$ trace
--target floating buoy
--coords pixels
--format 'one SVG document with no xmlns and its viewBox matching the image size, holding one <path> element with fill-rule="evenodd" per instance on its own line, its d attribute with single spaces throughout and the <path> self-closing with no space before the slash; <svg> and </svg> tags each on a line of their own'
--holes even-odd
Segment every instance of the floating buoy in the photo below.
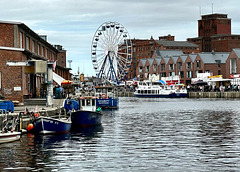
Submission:
<svg viewBox="0 0 240 172">
<path fill-rule="evenodd" d="M 34 128 L 33 124 L 28 124 L 27 129 L 28 133 L 29 132 L 34 129 Z"/>
</svg>

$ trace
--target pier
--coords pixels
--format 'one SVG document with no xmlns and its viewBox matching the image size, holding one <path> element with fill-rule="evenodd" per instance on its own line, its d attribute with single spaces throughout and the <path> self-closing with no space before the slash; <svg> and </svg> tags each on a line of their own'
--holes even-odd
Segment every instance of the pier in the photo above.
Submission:
<svg viewBox="0 0 240 172">
<path fill-rule="evenodd" d="M 240 92 L 230 91 L 232 92 L 189 92 L 188 94 L 190 99 L 191 98 L 240 98 Z"/>
<path fill-rule="evenodd" d="M 240 92 L 235 91 L 221 92 L 204 92 L 198 91 L 200 92 L 188 92 L 189 98 L 240 98 Z M 115 94 L 119 97 L 134 97 L 134 93 L 130 91 L 120 91 Z"/>
</svg>

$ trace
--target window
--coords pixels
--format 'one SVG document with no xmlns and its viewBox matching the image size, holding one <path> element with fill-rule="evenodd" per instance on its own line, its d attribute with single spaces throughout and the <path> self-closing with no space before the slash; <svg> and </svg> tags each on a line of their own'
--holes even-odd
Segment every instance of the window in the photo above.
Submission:
<svg viewBox="0 0 240 172">
<path fill-rule="evenodd" d="M 29 37 L 26 37 L 26 49 L 29 50 Z"/>
<path fill-rule="evenodd" d="M 165 64 L 161 64 L 161 71 L 165 71 Z"/>
<path fill-rule="evenodd" d="M 175 72 L 169 72 L 169 78 L 171 76 L 175 76 Z"/>
<path fill-rule="evenodd" d="M 201 61 L 197 61 L 196 66 L 198 67 L 196 68 L 201 68 Z"/>
<path fill-rule="evenodd" d="M 145 72 L 149 72 L 149 66 L 147 66 L 146 65 Z"/>
<path fill-rule="evenodd" d="M 218 70 L 218 75 L 221 75 L 221 70 Z"/>
<path fill-rule="evenodd" d="M 186 75 L 188 75 L 185 77 L 189 78 L 192 78 L 192 71 L 187 71 Z"/>
<path fill-rule="evenodd" d="M 156 72 L 157 70 L 157 64 L 154 64 L 153 67 L 153 71 Z"/>
<path fill-rule="evenodd" d="M 186 66 L 187 69 L 192 69 L 192 63 L 190 62 L 188 62 Z"/>
<path fill-rule="evenodd" d="M 182 68 L 182 62 L 178 62 L 177 65 L 178 70 L 181 70 Z"/>
<path fill-rule="evenodd" d="M 169 70 L 174 70 L 174 65 L 172 64 L 169 65 Z"/>
<path fill-rule="evenodd" d="M 177 74 L 181 77 L 179 78 L 184 78 L 184 73 L 185 72 L 181 71 Z"/>
<path fill-rule="evenodd" d="M 48 58 L 48 49 L 46 47 L 45 52 L 45 57 Z"/>
<path fill-rule="evenodd" d="M 237 69 L 236 59 L 230 59 L 230 74 L 236 74 L 236 69 L 237 71 L 236 67 Z"/>
<path fill-rule="evenodd" d="M 142 71 L 142 66 L 140 66 L 139 69 L 139 73 L 143 72 Z"/>
<path fill-rule="evenodd" d="M 41 54 L 40 53 L 40 44 L 38 44 L 37 49 L 37 55 Z"/>
<path fill-rule="evenodd" d="M 164 72 L 162 73 L 160 73 L 161 78 L 162 77 L 166 77 L 166 73 Z"/>
<path fill-rule="evenodd" d="M 41 46 L 41 56 L 44 56 L 44 48 L 45 47 Z"/>
<path fill-rule="evenodd" d="M 36 41 L 32 40 L 32 51 L 34 54 L 35 50 L 35 42 Z"/>
<path fill-rule="evenodd" d="M 97 100 L 93 99 L 92 100 L 92 106 L 95 106 L 95 101 Z"/>
<path fill-rule="evenodd" d="M 23 34 L 24 33 L 20 32 L 20 48 L 23 48 Z"/>
<path fill-rule="evenodd" d="M 85 106 L 85 99 L 83 99 L 82 102 L 82 106 Z"/>
</svg>

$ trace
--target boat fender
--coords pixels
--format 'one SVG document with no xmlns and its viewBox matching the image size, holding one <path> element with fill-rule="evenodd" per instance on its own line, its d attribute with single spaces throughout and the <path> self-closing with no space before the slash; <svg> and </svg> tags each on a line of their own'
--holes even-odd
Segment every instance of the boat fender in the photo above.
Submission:
<svg viewBox="0 0 240 172">
<path fill-rule="evenodd" d="M 33 115 L 36 117 L 39 117 L 40 116 L 39 112 L 37 112 Z"/>
<path fill-rule="evenodd" d="M 101 93 L 101 98 L 104 99 L 108 98 L 107 97 L 107 96 L 104 92 L 102 95 Z"/>
<path fill-rule="evenodd" d="M 27 129 L 28 133 L 29 132 L 34 129 L 34 128 L 33 124 L 28 124 Z"/>
</svg>

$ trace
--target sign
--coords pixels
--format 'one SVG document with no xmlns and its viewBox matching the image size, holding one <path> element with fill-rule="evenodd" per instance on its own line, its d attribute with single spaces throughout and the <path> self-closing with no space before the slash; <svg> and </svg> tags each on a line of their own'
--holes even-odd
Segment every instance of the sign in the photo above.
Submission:
<svg viewBox="0 0 240 172">
<path fill-rule="evenodd" d="M 14 87 L 14 91 L 21 91 L 21 87 Z"/>
<path fill-rule="evenodd" d="M 240 74 L 232 74 L 231 73 L 230 78 L 240 78 Z"/>
<path fill-rule="evenodd" d="M 208 76 L 208 78 L 222 78 L 222 75 L 216 75 L 214 76 Z"/>
</svg>

